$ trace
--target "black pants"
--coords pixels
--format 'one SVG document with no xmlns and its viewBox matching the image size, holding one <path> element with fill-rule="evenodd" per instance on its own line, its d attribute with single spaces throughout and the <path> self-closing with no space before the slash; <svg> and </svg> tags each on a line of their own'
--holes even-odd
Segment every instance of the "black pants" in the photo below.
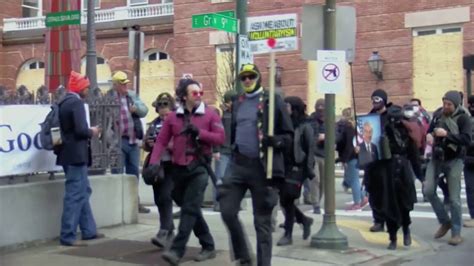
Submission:
<svg viewBox="0 0 474 266">
<path fill-rule="evenodd" d="M 171 193 L 173 188 L 172 175 L 172 167 L 171 162 L 164 162 L 163 164 L 165 176 L 163 182 L 153 185 L 154 201 L 157 207 L 158 207 L 160 223 L 160 230 L 167 230 L 169 231 L 174 230 L 174 227 L 172 215 L 172 200 Z"/>
<path fill-rule="evenodd" d="M 385 223 L 385 218 L 383 213 L 380 211 L 373 208 L 373 206 L 377 206 L 376 205 L 374 202 L 374 197 L 371 197 L 370 192 L 368 196 L 370 206 L 372 207 L 372 214 L 374 223 L 379 224 L 381 224 L 383 227 Z M 367 174 L 368 176 L 368 172 L 367 169 L 364 169 L 364 184 L 367 185 L 366 183 L 368 179 Z"/>
<path fill-rule="evenodd" d="M 265 170 L 259 159 L 250 159 L 243 156 L 234 154 L 231 159 L 223 179 L 223 183 L 218 187 L 221 212 L 222 218 L 227 227 L 230 234 L 234 258 L 236 260 L 246 261 L 250 260 L 250 253 L 247 238 L 242 225 L 238 217 L 238 213 L 240 209 L 240 203 L 248 189 L 251 193 L 254 217 L 254 224 L 257 236 L 257 266 L 271 266 L 272 247 L 271 213 L 278 200 L 277 190 L 271 186 L 270 181 L 266 179 Z"/>
<path fill-rule="evenodd" d="M 387 229 L 388 232 L 390 237 L 390 240 L 396 240 L 396 238 L 397 232 L 400 227 L 400 225 L 396 222 L 392 220 L 388 219 L 386 219 Z M 411 224 L 410 211 L 405 210 L 401 209 L 403 210 L 400 210 L 401 219 L 401 223 L 404 232 L 408 229 L 410 224 Z"/>
<path fill-rule="evenodd" d="M 201 206 L 203 202 L 205 189 L 208 183 L 208 173 L 204 166 L 190 167 L 192 168 L 177 166 L 173 165 L 173 169 L 174 189 L 173 188 L 172 196 L 175 201 L 181 208 L 181 216 L 177 234 L 170 249 L 175 252 L 178 256 L 183 257 L 185 252 L 186 246 L 192 230 L 198 239 L 203 249 L 210 250 L 214 250 L 215 248 L 214 241 L 207 224 L 204 218 L 201 210 Z"/>
<path fill-rule="evenodd" d="M 304 215 L 302 211 L 295 205 L 295 200 L 299 198 L 301 194 L 301 189 L 303 177 L 302 178 L 303 172 L 301 171 L 292 171 L 289 175 L 284 181 L 279 184 L 280 204 L 283 210 L 285 217 L 285 221 L 284 226 L 286 234 L 292 235 L 295 218 L 297 223 L 301 224 L 306 222 L 308 218 Z"/>
</svg>

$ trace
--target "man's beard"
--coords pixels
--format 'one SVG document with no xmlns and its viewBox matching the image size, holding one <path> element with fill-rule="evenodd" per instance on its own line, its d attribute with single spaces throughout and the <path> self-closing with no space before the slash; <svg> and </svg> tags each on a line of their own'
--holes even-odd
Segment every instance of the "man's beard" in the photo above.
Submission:
<svg viewBox="0 0 474 266">
<path fill-rule="evenodd" d="M 374 103 L 373 105 L 373 109 L 376 111 L 382 110 L 384 106 L 384 103 L 382 102 L 380 103 Z"/>
</svg>

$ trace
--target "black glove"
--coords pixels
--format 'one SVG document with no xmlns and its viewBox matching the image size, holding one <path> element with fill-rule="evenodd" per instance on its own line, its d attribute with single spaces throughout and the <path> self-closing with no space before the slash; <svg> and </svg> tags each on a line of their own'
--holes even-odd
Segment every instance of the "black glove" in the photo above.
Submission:
<svg viewBox="0 0 474 266">
<path fill-rule="evenodd" d="M 194 125 L 190 123 L 182 130 L 181 134 L 185 134 L 189 135 L 192 139 L 197 139 L 197 138 L 199 135 L 199 129 Z"/>
<path fill-rule="evenodd" d="M 262 140 L 262 144 L 264 148 L 272 147 L 276 149 L 280 149 L 280 148 L 284 147 L 284 141 L 280 140 L 282 139 L 276 136 L 271 136 L 265 135 Z"/>
</svg>

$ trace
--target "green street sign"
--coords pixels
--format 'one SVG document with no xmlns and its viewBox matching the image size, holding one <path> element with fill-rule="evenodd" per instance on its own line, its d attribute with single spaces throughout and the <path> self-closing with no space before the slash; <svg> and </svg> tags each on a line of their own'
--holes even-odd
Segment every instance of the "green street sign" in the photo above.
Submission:
<svg viewBox="0 0 474 266">
<path fill-rule="evenodd" d="M 216 12 L 216 14 L 223 15 L 228 17 L 235 18 L 235 11 L 233 10 L 228 10 L 224 11 Z"/>
<path fill-rule="evenodd" d="M 207 14 L 200 14 L 192 16 L 192 28 L 207 28 L 209 27 L 233 33 L 237 33 L 238 27 L 238 20 L 234 18 L 220 14 L 216 13 L 209 13 Z M 219 13 L 228 12 L 228 14 L 234 11 L 224 11 Z"/>
<path fill-rule="evenodd" d="M 213 22 L 211 23 L 211 27 L 214 28 L 228 32 L 233 33 L 237 33 L 238 29 L 238 21 L 237 19 L 222 15 L 218 14 L 213 14 Z"/>
<path fill-rule="evenodd" d="M 59 12 L 52 13 L 48 13 L 46 16 L 46 27 L 54 27 L 68 25 L 79 25 L 81 22 L 81 15 L 79 10 L 75 10 L 71 11 Z"/>
<path fill-rule="evenodd" d="M 192 28 L 204 28 L 211 27 L 212 19 L 213 14 L 211 13 L 207 14 L 203 14 L 193 15 L 192 18 Z"/>
</svg>

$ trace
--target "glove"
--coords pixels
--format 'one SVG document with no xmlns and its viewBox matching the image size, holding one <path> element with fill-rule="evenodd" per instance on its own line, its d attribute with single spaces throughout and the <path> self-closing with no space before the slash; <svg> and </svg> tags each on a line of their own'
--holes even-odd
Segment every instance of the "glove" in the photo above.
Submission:
<svg viewBox="0 0 474 266">
<path fill-rule="evenodd" d="M 284 142 L 278 137 L 265 135 L 262 140 L 262 144 L 264 148 L 272 147 L 276 149 L 279 149 L 283 147 L 284 146 Z"/>
<path fill-rule="evenodd" d="M 192 139 L 197 139 L 197 138 L 199 135 L 199 130 L 196 126 L 192 124 L 188 124 L 182 131 L 181 134 L 185 134 L 189 135 Z"/>
</svg>

